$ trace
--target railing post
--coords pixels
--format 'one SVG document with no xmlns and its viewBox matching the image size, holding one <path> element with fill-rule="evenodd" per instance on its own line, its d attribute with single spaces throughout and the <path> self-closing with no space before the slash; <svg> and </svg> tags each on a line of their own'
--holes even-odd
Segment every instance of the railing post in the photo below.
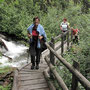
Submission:
<svg viewBox="0 0 90 90">
<path fill-rule="evenodd" d="M 73 31 L 71 29 L 71 46 L 72 48 L 73 40 Z"/>
<path fill-rule="evenodd" d="M 54 55 L 50 50 L 50 61 L 54 66 L 55 64 L 55 59 Z M 54 46 L 54 44 L 55 42 L 53 38 L 51 38 L 51 45 L 50 46 L 54 49 L 55 44 Z"/>
<path fill-rule="evenodd" d="M 62 33 L 61 40 L 61 54 L 63 57 L 64 47 L 64 33 Z"/>
<path fill-rule="evenodd" d="M 67 31 L 67 50 L 69 50 L 69 31 Z"/>
<path fill-rule="evenodd" d="M 55 59 L 54 55 L 50 50 L 50 63 L 54 65 L 55 65 Z M 56 46 L 54 44 L 55 42 L 52 36 L 50 45 L 54 50 L 54 46 Z M 50 69 L 50 78 L 53 78 L 53 75 Z"/>
<path fill-rule="evenodd" d="M 72 85 L 71 90 L 78 90 L 78 79 L 74 76 L 76 75 L 72 75 Z M 74 60 L 73 61 L 73 67 L 78 70 L 79 70 L 79 63 Z"/>
</svg>

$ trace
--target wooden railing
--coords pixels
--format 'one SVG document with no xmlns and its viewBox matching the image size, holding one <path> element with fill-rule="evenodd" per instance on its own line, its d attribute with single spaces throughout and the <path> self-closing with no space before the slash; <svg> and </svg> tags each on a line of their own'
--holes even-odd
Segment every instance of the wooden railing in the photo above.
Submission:
<svg viewBox="0 0 90 90">
<path fill-rule="evenodd" d="M 68 88 L 61 77 L 60 76 L 56 70 L 55 66 L 54 68 L 55 64 L 55 57 L 57 57 L 60 62 L 72 73 L 72 83 L 71 90 L 77 90 L 78 86 L 78 83 L 79 81 L 86 90 L 90 90 L 90 83 L 79 71 L 79 66 L 78 62 L 74 61 L 74 64 L 72 65 L 66 61 L 63 57 L 64 49 L 64 43 L 68 42 L 67 43 L 67 51 L 70 47 L 69 43 L 70 45 L 70 42 L 72 46 L 72 30 L 70 34 L 70 31 L 68 31 L 54 38 L 51 38 L 51 42 L 48 44 L 47 42 L 45 43 L 47 47 L 50 51 L 50 58 L 47 56 L 45 56 L 45 60 L 47 63 L 49 67 L 49 69 L 46 71 L 45 69 L 44 74 L 47 80 L 47 76 L 49 79 L 49 72 L 48 74 L 50 68 L 50 79 L 51 78 L 55 78 L 57 81 L 60 87 L 64 90 L 68 90 Z M 61 45 L 57 47 L 57 49 L 55 47 L 55 40 L 60 39 L 61 37 Z M 49 84 L 51 87 L 50 86 L 51 90 L 56 90 L 54 86 L 50 83 L 50 82 L 49 80 Z M 59 49 L 61 46 L 61 55 L 59 54 L 57 54 L 56 50 Z M 67 36 L 67 40 L 65 42 L 63 39 L 65 35 Z"/>
</svg>

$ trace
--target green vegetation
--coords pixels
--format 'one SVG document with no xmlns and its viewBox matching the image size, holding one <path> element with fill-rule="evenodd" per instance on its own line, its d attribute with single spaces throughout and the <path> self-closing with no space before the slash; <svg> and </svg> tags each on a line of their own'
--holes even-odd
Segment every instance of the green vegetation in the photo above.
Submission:
<svg viewBox="0 0 90 90">
<path fill-rule="evenodd" d="M 39 16 L 41 20 L 40 24 L 41 23 L 43 25 L 47 35 L 48 39 L 48 41 L 50 40 L 52 36 L 54 37 L 60 34 L 61 33 L 60 28 L 59 26 L 62 21 L 62 20 L 65 16 L 68 20 L 68 23 L 69 21 L 71 27 L 74 27 L 74 24 L 76 24 L 76 27 L 81 30 L 80 31 L 79 38 L 80 36 L 79 45 L 73 45 L 73 46 L 70 50 L 70 52 L 67 52 L 64 56 L 68 62 L 72 64 L 72 60 L 73 58 L 80 63 L 80 71 L 89 81 L 90 79 L 89 77 L 88 79 L 89 74 L 87 73 L 86 72 L 87 69 L 90 69 L 90 34 L 89 36 L 90 32 L 90 11 L 89 4 L 90 0 L 0 0 L 0 32 L 5 33 L 10 36 L 16 39 L 21 39 L 28 40 L 27 33 L 27 29 L 32 22 L 33 17 L 35 16 Z M 59 67 L 58 65 L 57 70 L 61 76 L 62 76 L 65 81 L 65 82 L 70 89 L 71 79 L 71 75 L 67 69 L 65 68 L 61 70 L 60 71 Z M 1 69 L 0 71 L 2 72 Z M 61 66 L 61 63 L 60 64 Z"/>
<path fill-rule="evenodd" d="M 10 35 L 14 38 L 20 38 L 27 39 L 27 30 L 28 26 L 32 23 L 32 20 L 34 16 L 39 16 L 41 20 L 41 23 L 44 27 L 46 31 L 48 37 L 48 41 L 49 40 L 51 36 L 55 36 L 59 34 L 60 32 L 59 25 L 63 18 L 66 17 L 71 24 L 71 26 L 76 23 L 78 28 L 83 29 L 84 26 L 87 25 L 84 20 L 87 21 L 89 16 L 89 14 L 83 14 L 82 10 L 81 10 L 83 5 L 82 3 L 75 5 L 74 4 L 72 0 L 71 1 L 67 0 L 54 0 L 56 1 L 52 0 L 53 1 L 47 0 L 48 1 L 44 0 L 40 0 L 42 1 L 36 0 L 38 1 L 32 0 L 6 0 L 0 4 L 0 32 L 4 32 Z M 84 25 L 83 25 L 84 23 L 86 24 Z"/>
<path fill-rule="evenodd" d="M 5 73 L 7 73 L 14 70 L 16 68 L 12 68 L 7 66 L 5 67 L 0 68 L 0 74 Z"/>
<path fill-rule="evenodd" d="M 5 86 L 0 86 L 0 90 L 11 90 L 11 84 L 8 85 L 4 87 Z"/>
<path fill-rule="evenodd" d="M 8 78 L 4 79 L 3 85 L 0 85 L 0 90 L 11 90 L 12 86 L 12 84 L 13 78 L 9 76 Z M 1 77 L 7 74 L 7 73 L 15 70 L 15 68 L 7 67 L 2 67 L 4 68 L 0 68 L 0 79 L 1 81 Z"/>
</svg>

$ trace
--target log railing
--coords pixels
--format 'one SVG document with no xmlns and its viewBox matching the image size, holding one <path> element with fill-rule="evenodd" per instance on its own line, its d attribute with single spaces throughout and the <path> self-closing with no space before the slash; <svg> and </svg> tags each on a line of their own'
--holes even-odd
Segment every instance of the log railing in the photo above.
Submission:
<svg viewBox="0 0 90 90">
<path fill-rule="evenodd" d="M 68 42 L 67 43 L 67 49 L 71 48 L 70 47 L 70 41 L 72 41 L 72 32 L 71 30 L 71 34 L 70 36 L 70 31 L 68 31 L 63 34 L 51 39 L 51 41 L 49 45 L 47 42 L 45 43 L 47 47 L 50 51 L 50 60 L 49 57 L 47 57 L 46 55 L 45 60 L 47 63 L 50 69 L 50 78 L 52 78 L 52 76 L 56 79 L 60 87 L 64 90 L 68 90 L 68 89 L 62 78 L 60 76 L 56 70 L 54 66 L 55 64 L 55 57 L 57 57 L 60 62 L 72 73 L 72 83 L 71 90 L 77 90 L 78 86 L 78 83 L 79 81 L 86 90 L 90 90 L 90 83 L 79 71 L 79 66 L 78 62 L 74 61 L 74 62 L 73 66 L 65 60 L 62 56 L 63 56 L 64 48 L 64 42 Z M 60 44 L 61 48 L 61 56 L 59 53 L 58 55 L 55 49 L 55 40 L 59 39 L 57 38 L 61 38 L 61 46 Z M 63 38 L 66 34 L 67 35 L 67 39 L 68 40 L 64 41 Z M 52 90 L 54 90 L 53 88 Z M 72 43 L 71 44 L 72 46 Z"/>
</svg>

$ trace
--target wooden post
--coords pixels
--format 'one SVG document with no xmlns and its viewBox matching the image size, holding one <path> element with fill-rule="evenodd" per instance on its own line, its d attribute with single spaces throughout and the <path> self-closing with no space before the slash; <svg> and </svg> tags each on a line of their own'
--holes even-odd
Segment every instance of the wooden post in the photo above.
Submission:
<svg viewBox="0 0 90 90">
<path fill-rule="evenodd" d="M 50 50 L 50 61 L 54 66 L 55 64 L 55 59 L 54 55 Z M 54 46 L 54 44 L 55 42 L 53 38 L 51 38 L 51 45 L 50 46 L 54 49 L 55 44 Z"/>
<path fill-rule="evenodd" d="M 55 64 L 55 59 L 54 55 L 50 50 L 50 64 L 51 62 L 54 66 Z M 55 43 L 53 38 L 52 36 L 50 45 L 54 50 L 54 43 Z M 53 75 L 50 69 L 50 77 L 52 80 L 53 77 Z"/>
<path fill-rule="evenodd" d="M 67 33 L 67 50 L 69 50 L 69 30 Z"/>
<path fill-rule="evenodd" d="M 62 32 L 61 41 L 61 54 L 63 57 L 64 47 L 64 34 Z"/>
<path fill-rule="evenodd" d="M 78 80 L 74 74 L 72 74 L 72 85 L 71 90 L 78 90 Z M 79 70 L 79 63 L 74 60 L 73 61 L 73 67 L 78 70 Z"/>
<path fill-rule="evenodd" d="M 73 31 L 71 29 L 71 46 L 72 48 L 73 40 Z"/>
</svg>

